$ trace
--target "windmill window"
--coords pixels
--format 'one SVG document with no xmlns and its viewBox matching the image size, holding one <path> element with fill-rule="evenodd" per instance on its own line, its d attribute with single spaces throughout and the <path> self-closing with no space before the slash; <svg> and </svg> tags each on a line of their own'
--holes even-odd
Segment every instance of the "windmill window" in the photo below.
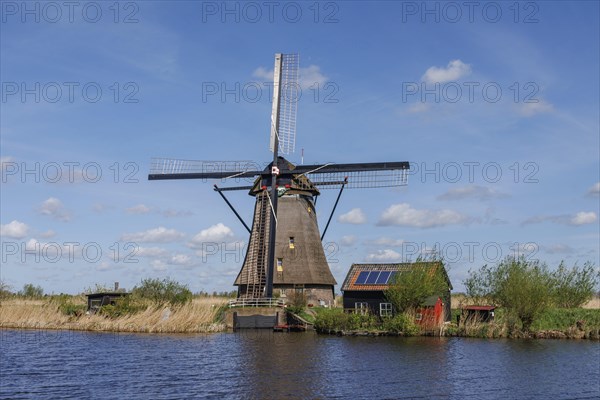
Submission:
<svg viewBox="0 0 600 400">
<path fill-rule="evenodd" d="M 289 247 L 290 249 L 294 249 L 295 248 L 295 244 L 294 237 L 289 237 Z"/>
<path fill-rule="evenodd" d="M 277 261 L 277 271 L 279 272 L 283 272 L 283 260 L 282 258 L 278 258 Z"/>
</svg>

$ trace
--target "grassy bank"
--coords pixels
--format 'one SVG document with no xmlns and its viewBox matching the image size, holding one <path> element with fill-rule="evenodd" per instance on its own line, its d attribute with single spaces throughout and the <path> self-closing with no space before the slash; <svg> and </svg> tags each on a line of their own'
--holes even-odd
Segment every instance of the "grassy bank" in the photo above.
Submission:
<svg viewBox="0 0 600 400">
<path fill-rule="evenodd" d="M 372 315 L 365 315 L 346 313 L 341 309 L 322 310 L 317 313 L 315 320 L 315 329 L 320 333 L 342 335 L 375 335 L 426 336 L 435 335 L 465 337 L 494 338 L 545 338 L 568 339 L 583 339 L 600 340 L 600 309 L 590 309 L 579 308 L 575 309 L 550 309 L 546 311 L 538 318 L 530 331 L 524 332 L 518 324 L 500 309 L 496 314 L 495 322 L 487 323 L 472 321 L 458 325 L 454 322 L 448 323 L 436 328 L 424 328 L 414 323 L 414 315 L 401 314 L 393 317 L 382 319 Z M 454 315 L 458 310 L 454 310 Z"/>
<path fill-rule="evenodd" d="M 166 333 L 200 333 L 224 331 L 226 326 L 221 322 L 221 315 L 227 302 L 227 298 L 217 297 L 197 297 L 182 305 L 156 305 L 150 302 L 139 304 L 137 312 L 120 315 L 107 315 L 102 313 L 91 315 L 85 313 L 85 296 L 48 296 L 40 299 L 27 299 L 16 297 L 3 300 L 0 304 L 0 328 L 41 329 L 65 329 L 87 331 L 104 331 Z"/>
</svg>

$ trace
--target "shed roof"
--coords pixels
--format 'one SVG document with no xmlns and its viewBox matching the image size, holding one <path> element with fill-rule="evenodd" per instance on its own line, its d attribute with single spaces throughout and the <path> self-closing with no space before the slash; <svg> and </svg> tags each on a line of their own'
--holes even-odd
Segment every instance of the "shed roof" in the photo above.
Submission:
<svg viewBox="0 0 600 400">
<path fill-rule="evenodd" d="M 442 271 L 450 289 L 453 289 L 446 271 L 441 262 L 419 262 L 417 263 L 371 264 L 352 264 L 345 279 L 341 288 L 342 291 L 382 291 L 387 290 L 393 277 L 400 273 L 401 280 L 401 274 L 409 271 L 415 268 L 426 268 L 434 270 L 441 267 Z"/>
<path fill-rule="evenodd" d="M 94 298 L 108 296 L 118 297 L 123 296 L 125 296 L 131 294 L 127 292 L 98 292 L 100 293 L 95 293 L 87 294 L 85 295 L 89 298 Z"/>
<path fill-rule="evenodd" d="M 479 311 L 492 311 L 497 307 L 493 306 L 466 306 L 462 309 L 466 310 Z"/>
</svg>

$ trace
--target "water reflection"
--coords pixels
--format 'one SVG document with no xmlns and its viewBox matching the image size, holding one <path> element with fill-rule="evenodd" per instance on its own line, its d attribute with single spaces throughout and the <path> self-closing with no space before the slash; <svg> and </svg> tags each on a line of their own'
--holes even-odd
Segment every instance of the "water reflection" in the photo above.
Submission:
<svg viewBox="0 0 600 400">
<path fill-rule="evenodd" d="M 0 398 L 129 398 L 133 399 L 218 398 L 280 399 L 285 398 L 346 398 L 363 399 L 386 398 L 471 398 L 494 399 L 519 398 L 598 398 L 600 394 L 600 346 L 599 342 L 547 340 L 497 340 L 446 338 L 329 337 L 312 334 L 276 333 L 264 330 L 212 335 L 160 335 L 0 330 Z"/>
</svg>

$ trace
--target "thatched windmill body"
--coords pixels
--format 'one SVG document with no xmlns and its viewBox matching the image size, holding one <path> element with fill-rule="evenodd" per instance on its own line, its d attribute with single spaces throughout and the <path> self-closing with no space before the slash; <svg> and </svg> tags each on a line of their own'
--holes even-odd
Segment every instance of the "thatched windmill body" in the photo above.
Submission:
<svg viewBox="0 0 600 400">
<path fill-rule="evenodd" d="M 322 240 L 344 188 L 367 188 L 400 186 L 406 184 L 409 162 L 399 162 L 302 165 L 294 165 L 278 154 L 288 154 L 294 151 L 296 131 L 295 127 L 298 92 L 298 56 L 291 54 L 276 54 L 275 59 L 270 148 L 273 153 L 273 160 L 264 170 L 259 170 L 250 162 L 247 168 L 239 163 L 221 163 L 154 158 L 148 180 L 184 179 L 242 179 L 254 178 L 253 184 L 245 186 L 214 187 L 249 232 L 250 236 L 244 261 L 235 283 L 238 288 L 238 296 L 245 299 L 272 298 L 274 294 L 285 296 L 292 291 L 302 291 L 310 303 L 329 302 L 333 300 L 335 280 L 329 268 L 322 244 Z M 251 229 L 243 220 L 223 193 L 231 190 L 247 190 L 256 199 Z M 339 188 L 339 193 L 323 233 L 319 231 L 315 207 L 321 189 Z"/>
</svg>

